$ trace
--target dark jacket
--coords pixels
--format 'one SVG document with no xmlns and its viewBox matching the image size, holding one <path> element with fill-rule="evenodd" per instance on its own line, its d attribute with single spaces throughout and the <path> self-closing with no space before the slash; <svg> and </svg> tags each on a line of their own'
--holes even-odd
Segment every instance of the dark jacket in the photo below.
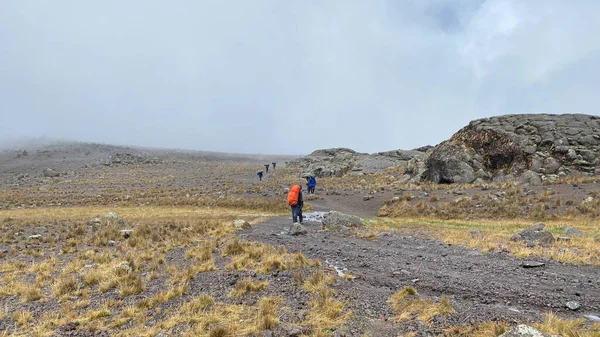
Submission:
<svg viewBox="0 0 600 337">
<path fill-rule="evenodd" d="M 300 206 L 298 207 L 303 208 L 303 198 L 302 191 L 299 191 L 298 196 L 298 202 L 297 206 Z"/>
</svg>

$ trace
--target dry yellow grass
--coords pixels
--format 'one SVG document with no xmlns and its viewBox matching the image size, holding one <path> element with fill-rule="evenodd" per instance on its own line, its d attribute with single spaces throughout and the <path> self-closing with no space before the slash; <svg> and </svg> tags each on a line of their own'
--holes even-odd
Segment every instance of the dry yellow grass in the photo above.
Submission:
<svg viewBox="0 0 600 337">
<path fill-rule="evenodd" d="M 0 264 L 0 271 L 4 284 L 0 289 L 0 296 L 18 296 L 24 302 L 45 300 L 44 293 L 60 300 L 63 306 L 59 315 L 46 314 L 38 317 L 26 311 L 9 314 L 24 334 L 48 336 L 58 327 L 76 319 L 84 330 L 113 329 L 114 334 L 152 336 L 158 332 L 185 322 L 195 327 L 185 334 L 207 336 L 226 330 L 233 336 L 279 325 L 278 300 L 265 299 L 254 306 L 240 306 L 217 303 L 208 295 L 169 309 L 171 313 L 154 327 L 144 328 L 145 315 L 161 314 L 160 304 L 181 298 L 197 274 L 217 270 L 213 254 L 226 251 L 236 258 L 242 257 L 252 261 L 255 267 L 265 273 L 277 269 L 319 266 L 318 262 L 307 259 L 300 253 L 288 253 L 283 250 L 261 244 L 231 240 L 234 230 L 232 220 L 240 217 L 240 210 L 227 208 L 153 206 L 110 208 L 93 206 L 89 207 L 20 209 L 0 212 L 0 219 L 9 219 L 13 231 L 23 231 L 32 226 L 43 224 L 47 231 L 57 233 L 58 237 L 56 244 L 62 252 L 59 256 L 51 256 L 26 263 L 9 255 Z M 169 282 L 165 284 L 166 289 L 146 298 L 142 298 L 128 305 L 118 303 L 97 307 L 96 298 L 104 292 L 114 291 L 121 297 L 145 293 L 147 282 L 170 273 Z M 183 256 L 192 263 L 184 268 L 171 267 L 164 257 L 170 250 L 184 248 Z M 267 282 L 242 282 L 231 291 L 231 296 L 241 296 L 245 293 L 259 291 L 268 286 Z M 90 219 L 114 211 L 127 220 L 126 225 L 118 225 L 115 220 L 102 219 L 100 224 L 90 224 Z M 252 208 L 243 213 L 243 218 L 253 222 L 276 215 L 272 213 L 258 213 Z M 37 275 L 35 283 L 20 281 L 26 272 Z M 133 231 L 126 240 L 118 231 L 130 227 Z M 114 248 L 106 244 L 110 240 L 115 241 Z M 234 252 L 237 244 L 242 249 Z M 43 240 L 42 244 L 55 244 Z"/>
<path fill-rule="evenodd" d="M 600 265 L 600 242 L 597 238 L 598 229 L 595 220 L 579 219 L 555 221 L 545 221 L 546 229 L 558 236 L 565 235 L 562 227 L 569 227 L 578 229 L 587 235 L 584 237 L 571 237 L 569 241 L 558 241 L 546 248 L 542 247 L 529 247 L 521 242 L 509 242 L 511 236 L 522 229 L 532 225 L 531 221 L 515 220 L 500 221 L 490 220 L 464 221 L 452 220 L 444 220 L 416 217 L 408 217 L 400 219 L 382 219 L 370 225 L 375 230 L 393 230 L 402 233 L 413 233 L 417 232 L 444 242 L 479 249 L 484 253 L 504 250 L 515 256 L 522 257 L 541 256 L 566 263 Z M 480 233 L 470 233 L 474 230 Z"/>
<path fill-rule="evenodd" d="M 423 323 L 428 324 L 432 318 L 439 315 L 443 316 L 455 312 L 452 307 L 448 298 L 444 297 L 438 302 L 427 300 L 420 297 L 415 287 L 407 286 L 400 291 L 392 295 L 388 302 L 397 315 L 396 320 L 399 321 L 405 321 L 410 319 L 414 316 L 418 317 Z"/>
<path fill-rule="evenodd" d="M 253 292 L 257 292 L 262 290 L 268 286 L 268 282 L 264 281 L 258 282 L 254 282 L 250 279 L 242 279 L 237 282 L 233 290 L 229 292 L 228 296 L 235 297 L 239 297 L 247 294 Z"/>
</svg>

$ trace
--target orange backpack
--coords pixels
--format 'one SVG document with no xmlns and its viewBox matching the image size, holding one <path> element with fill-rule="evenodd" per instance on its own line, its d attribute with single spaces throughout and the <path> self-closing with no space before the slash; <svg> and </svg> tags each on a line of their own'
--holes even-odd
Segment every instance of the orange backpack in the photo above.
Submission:
<svg viewBox="0 0 600 337">
<path fill-rule="evenodd" d="M 295 206 L 298 204 L 299 194 L 301 188 L 300 185 L 293 185 L 290 190 L 287 197 L 289 206 Z"/>
</svg>

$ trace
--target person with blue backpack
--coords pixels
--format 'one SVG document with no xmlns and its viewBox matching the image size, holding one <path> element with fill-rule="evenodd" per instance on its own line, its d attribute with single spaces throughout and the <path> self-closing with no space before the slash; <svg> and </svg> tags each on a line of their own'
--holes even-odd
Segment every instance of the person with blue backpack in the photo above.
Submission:
<svg viewBox="0 0 600 337">
<path fill-rule="evenodd" d="M 317 183 L 316 180 L 314 172 L 308 180 L 307 187 L 309 195 L 310 194 L 314 194 Z"/>
</svg>

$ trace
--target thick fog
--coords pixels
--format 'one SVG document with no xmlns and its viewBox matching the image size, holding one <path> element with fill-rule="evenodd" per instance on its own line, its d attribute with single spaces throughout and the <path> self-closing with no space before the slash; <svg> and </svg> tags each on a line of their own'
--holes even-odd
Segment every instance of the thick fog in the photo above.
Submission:
<svg viewBox="0 0 600 337">
<path fill-rule="evenodd" d="M 301 154 L 320 148 L 343 146 L 366 152 L 415 147 L 440 142 L 473 119 L 509 113 L 597 113 L 600 71 L 600 1 L 592 0 L 369 0 L 320 0 L 184 1 L 130 0 L 79 1 L 7 0 L 0 2 L 0 138 L 13 140 L 23 137 L 45 137 L 116 144 L 235 152 Z"/>
</svg>

